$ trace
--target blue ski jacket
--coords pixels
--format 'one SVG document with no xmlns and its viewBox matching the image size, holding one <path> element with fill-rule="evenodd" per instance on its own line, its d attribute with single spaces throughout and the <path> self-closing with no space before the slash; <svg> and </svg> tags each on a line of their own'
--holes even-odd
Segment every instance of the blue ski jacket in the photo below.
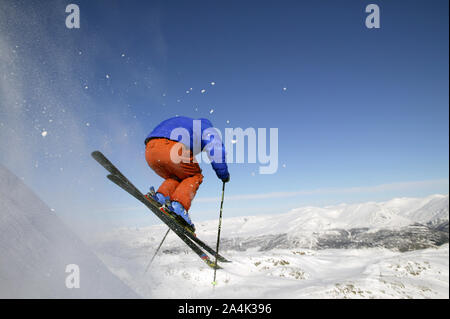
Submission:
<svg viewBox="0 0 450 319">
<path fill-rule="evenodd" d="M 194 119 L 182 116 L 170 118 L 162 122 L 157 126 L 153 130 L 147 137 L 145 140 L 146 145 L 150 139 L 157 138 L 164 138 L 180 142 L 183 136 L 179 135 L 175 140 L 171 135 L 174 130 L 178 128 L 184 128 L 189 134 L 190 140 L 188 145 L 194 156 L 205 150 L 211 161 L 211 164 L 216 173 L 217 177 L 222 180 L 229 178 L 228 168 L 226 162 L 226 155 L 224 146 L 219 135 L 215 134 L 209 139 L 203 139 L 205 130 L 210 129 L 213 127 L 212 123 L 207 119 L 202 118 L 197 120 L 197 125 L 201 124 L 200 130 L 194 129 Z M 214 154 L 214 148 L 218 147 L 220 147 L 222 151 L 221 161 L 215 161 L 212 157 Z M 193 147 L 197 145 L 200 147 Z"/>
</svg>

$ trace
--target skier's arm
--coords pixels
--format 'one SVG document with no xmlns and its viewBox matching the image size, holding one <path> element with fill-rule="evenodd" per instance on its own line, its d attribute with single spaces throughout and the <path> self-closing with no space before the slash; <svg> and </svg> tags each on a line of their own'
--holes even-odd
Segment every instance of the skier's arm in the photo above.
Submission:
<svg viewBox="0 0 450 319">
<path fill-rule="evenodd" d="M 205 151 L 218 178 L 225 182 L 229 182 L 230 176 L 226 162 L 226 151 L 219 134 L 216 129 L 210 127 L 204 131 L 208 134 L 210 138 L 202 140 L 206 143 L 202 151 Z"/>
<path fill-rule="evenodd" d="M 228 182 L 230 179 L 230 174 L 229 174 L 227 165 L 225 159 L 225 149 L 222 143 L 221 147 L 223 156 L 224 157 L 222 161 L 220 163 L 216 162 L 213 160 L 211 160 L 211 164 L 216 173 L 217 177 L 223 181 L 224 182 Z"/>
</svg>

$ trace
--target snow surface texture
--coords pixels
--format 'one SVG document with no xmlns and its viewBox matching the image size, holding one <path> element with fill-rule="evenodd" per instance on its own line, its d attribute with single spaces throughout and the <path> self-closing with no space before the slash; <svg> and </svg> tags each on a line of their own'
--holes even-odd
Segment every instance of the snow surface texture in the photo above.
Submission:
<svg viewBox="0 0 450 319">
<path fill-rule="evenodd" d="M 97 252 L 113 272 L 142 296 L 148 298 L 449 298 L 448 195 L 435 195 L 424 198 L 402 198 L 380 203 L 369 203 L 318 208 L 310 207 L 295 209 L 286 214 L 229 218 L 223 220 L 222 228 L 221 253 L 234 262 L 222 265 L 225 269 L 217 271 L 218 285 L 212 290 L 213 271 L 201 262 L 174 234 L 170 234 L 148 272 L 143 273 L 166 229 L 163 224 L 144 228 L 121 228 L 100 236 L 95 242 Z M 209 221 L 196 224 L 198 236 L 215 247 L 217 221 Z"/>
<path fill-rule="evenodd" d="M 139 297 L 135 293 L 108 270 L 108 269 L 85 244 L 74 235 L 44 203 L 15 176 L 0 164 L 0 298 L 122 298 Z M 69 263 L 79 265 L 80 275 L 80 287 L 70 289 L 66 288 L 66 278 L 71 274 L 66 272 L 66 267 Z"/>
<path fill-rule="evenodd" d="M 213 272 L 174 235 L 170 234 L 148 272 L 144 271 L 166 229 L 165 224 L 142 228 L 121 228 L 99 236 L 91 244 L 101 261 L 60 220 L 51 210 L 16 177 L 0 165 L 0 298 L 114 298 L 125 297 L 166 298 L 449 298 L 448 195 L 435 195 L 424 198 L 403 198 L 381 203 L 369 203 L 318 208 L 304 207 L 280 215 L 227 218 L 223 220 L 221 252 L 232 261 L 216 274 L 218 284 L 213 291 L 211 283 Z M 198 236 L 215 247 L 217 224 L 216 220 L 197 223 Z M 80 268 L 80 289 L 66 289 L 65 282 L 68 275 L 65 271 L 67 264 L 77 264 Z"/>
</svg>

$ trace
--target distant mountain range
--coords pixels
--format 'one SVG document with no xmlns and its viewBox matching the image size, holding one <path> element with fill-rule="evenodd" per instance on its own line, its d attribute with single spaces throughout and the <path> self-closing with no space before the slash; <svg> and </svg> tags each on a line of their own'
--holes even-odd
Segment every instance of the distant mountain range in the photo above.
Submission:
<svg viewBox="0 0 450 319">
<path fill-rule="evenodd" d="M 278 215 L 236 218 L 229 219 L 224 222 L 224 239 L 223 246 L 232 249 L 247 249 L 251 247 L 258 247 L 262 250 L 277 248 L 288 248 L 299 247 L 315 249 L 336 248 L 348 248 L 381 247 L 406 251 L 442 245 L 448 242 L 449 236 L 449 195 L 433 195 L 423 198 L 398 198 L 384 202 L 371 202 L 359 204 L 345 204 L 321 208 L 315 207 L 306 207 L 295 209 L 285 214 Z M 214 226 L 207 222 L 208 228 Z"/>
<path fill-rule="evenodd" d="M 276 248 L 307 248 L 312 249 L 380 247 L 403 251 L 439 246 L 449 241 L 449 195 L 432 195 L 424 198 L 397 198 L 384 202 L 371 202 L 356 204 L 343 204 L 335 206 L 321 207 L 301 207 L 284 214 L 252 216 L 228 218 L 223 219 L 221 245 L 222 249 L 243 250 L 254 248 L 261 250 L 268 250 Z M 214 242 L 217 229 L 217 220 L 197 223 L 198 236 Z"/>
</svg>

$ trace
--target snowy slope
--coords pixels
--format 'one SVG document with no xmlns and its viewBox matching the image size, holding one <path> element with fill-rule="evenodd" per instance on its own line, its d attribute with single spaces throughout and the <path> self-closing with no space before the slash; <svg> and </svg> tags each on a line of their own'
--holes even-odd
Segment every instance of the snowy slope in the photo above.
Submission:
<svg viewBox="0 0 450 319">
<path fill-rule="evenodd" d="M 148 273 L 143 273 L 166 229 L 164 225 L 141 228 L 121 228 L 102 235 L 95 241 L 96 251 L 113 272 L 144 297 L 149 298 L 448 298 L 449 279 L 448 244 L 438 245 L 436 241 L 427 241 L 427 235 L 437 233 L 443 236 L 442 241 L 448 243 L 448 223 L 445 230 L 432 232 L 427 226 L 419 226 L 410 224 L 448 221 L 448 195 L 435 195 L 424 198 L 402 198 L 380 203 L 366 203 L 319 208 L 311 207 L 301 208 L 279 215 L 224 218 L 222 228 L 221 252 L 233 261 L 218 272 L 218 285 L 213 293 L 211 286 L 212 270 L 205 266 L 175 235 L 170 234 Z M 352 232 L 355 227 L 366 227 L 369 244 L 384 236 L 388 239 L 368 248 L 353 249 L 310 249 L 323 248 L 321 241 L 341 242 L 343 238 L 355 236 Z M 214 246 L 216 237 L 217 221 L 197 223 L 198 236 Z M 396 248 L 410 244 L 408 253 Z M 330 232 L 339 233 L 337 237 L 329 236 Z"/>
<path fill-rule="evenodd" d="M 0 164 L 0 298 L 115 298 L 138 297 L 133 291 L 109 271 L 107 267 L 72 233 L 46 205 L 15 176 Z M 67 289 L 65 284 L 66 278 L 69 274 L 65 272 L 67 264 L 75 264 L 79 266 L 80 272 L 80 288 Z"/>
</svg>

